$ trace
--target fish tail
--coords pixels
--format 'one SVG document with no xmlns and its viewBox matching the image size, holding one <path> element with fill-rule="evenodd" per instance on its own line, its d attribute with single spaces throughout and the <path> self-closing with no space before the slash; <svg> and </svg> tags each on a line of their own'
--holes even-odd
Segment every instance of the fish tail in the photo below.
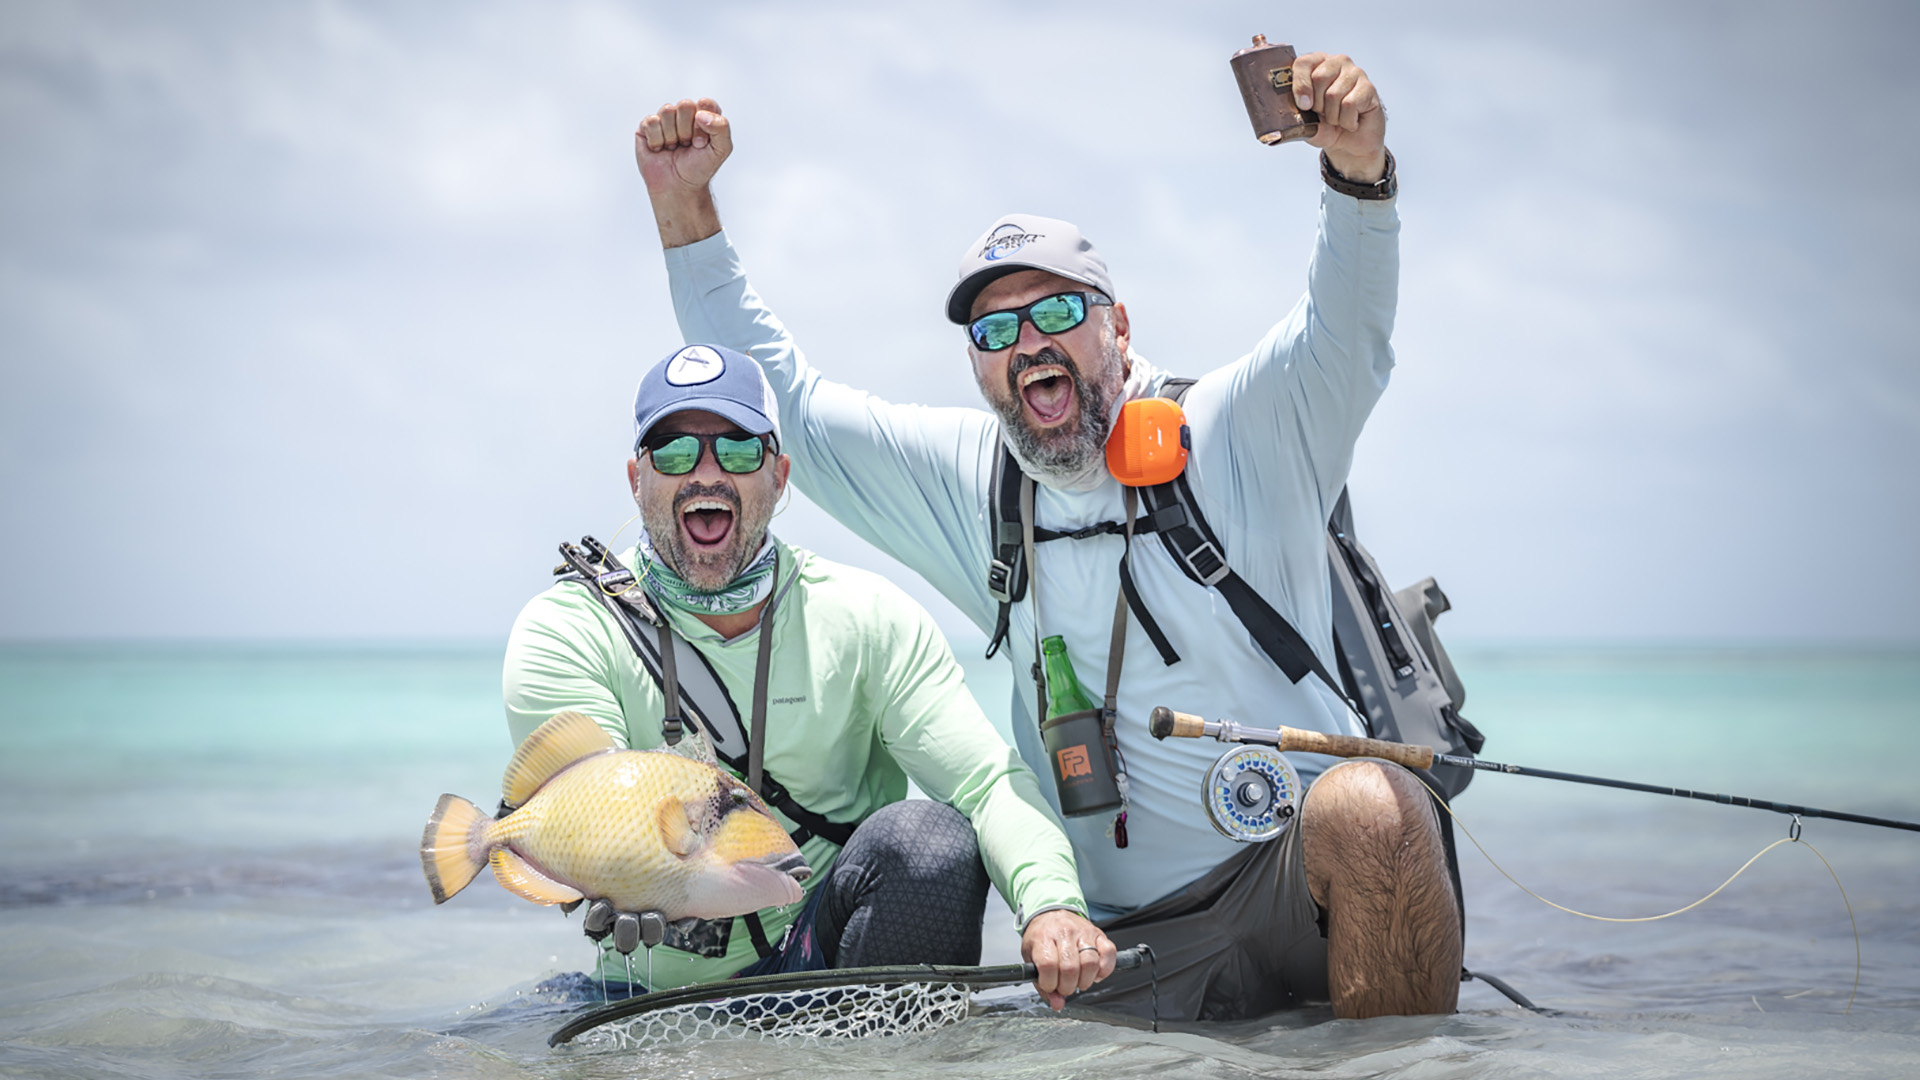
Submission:
<svg viewBox="0 0 1920 1080">
<path fill-rule="evenodd" d="M 451 794 L 442 794 L 424 830 L 420 852 L 423 870 L 436 904 L 442 903 L 466 887 L 487 863 L 488 836 L 493 823 L 491 818 L 472 802 Z"/>
</svg>

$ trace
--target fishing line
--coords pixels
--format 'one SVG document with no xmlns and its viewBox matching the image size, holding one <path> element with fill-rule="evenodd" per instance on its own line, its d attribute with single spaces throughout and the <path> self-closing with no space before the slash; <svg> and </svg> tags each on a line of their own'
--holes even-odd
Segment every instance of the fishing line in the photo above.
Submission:
<svg viewBox="0 0 1920 1080">
<path fill-rule="evenodd" d="M 1496 861 L 1450 805 L 1426 779 L 1415 774 L 1461 830 L 1494 868 L 1523 892 L 1546 905 L 1566 913 L 1590 920 L 1613 923 L 1644 923 L 1668 919 L 1699 907 L 1719 894 L 1769 852 L 1785 844 L 1800 843 L 1815 854 L 1829 871 L 1848 913 L 1856 951 L 1856 961 L 1853 988 L 1843 1014 L 1848 1013 L 1856 997 L 1861 973 L 1861 947 L 1857 921 L 1845 890 L 1831 864 L 1815 846 L 1802 838 L 1800 819 L 1795 817 L 1788 836 L 1777 840 L 1760 850 L 1711 892 L 1687 905 L 1666 913 L 1637 917 L 1611 917 L 1580 911 L 1547 899 L 1521 882 Z"/>
<path fill-rule="evenodd" d="M 1896 820 L 1755 799 L 1497 763 L 1470 756 L 1439 753 L 1427 746 L 1281 727 L 1277 729 L 1252 728 L 1229 720 L 1211 721 L 1159 705 L 1150 714 L 1149 731 L 1155 739 L 1211 737 L 1220 742 L 1270 747 L 1286 752 L 1322 753 L 1347 758 L 1376 757 L 1404 766 L 1416 775 L 1494 868 L 1525 893 L 1560 911 L 1598 921 L 1624 923 L 1657 921 L 1690 911 L 1716 896 L 1768 852 L 1785 843 L 1803 843 L 1819 857 L 1833 879 L 1847 909 L 1856 949 L 1855 977 L 1846 1012 L 1856 999 L 1862 964 L 1857 920 L 1839 877 L 1825 856 L 1802 838 L 1802 817 L 1817 817 L 1909 831 L 1920 832 L 1920 823 Z M 1792 817 L 1788 836 L 1759 851 L 1707 896 L 1674 911 L 1654 916 L 1620 918 L 1594 915 L 1553 902 L 1526 887 L 1496 862 L 1448 803 L 1420 773 L 1435 764 L 1645 792 L 1773 811 Z M 1222 762 L 1243 751 L 1231 751 Z"/>
<path fill-rule="evenodd" d="M 636 511 L 634 515 L 630 516 L 608 539 L 604 545 L 610 558 L 616 542 L 621 533 L 643 515 L 641 511 Z M 638 587 L 641 583 L 640 577 L 635 575 L 634 580 L 616 591 L 607 589 L 602 585 L 601 590 L 608 595 L 617 598 L 633 588 Z M 595 564 L 609 570 L 605 560 L 601 560 Z"/>
</svg>

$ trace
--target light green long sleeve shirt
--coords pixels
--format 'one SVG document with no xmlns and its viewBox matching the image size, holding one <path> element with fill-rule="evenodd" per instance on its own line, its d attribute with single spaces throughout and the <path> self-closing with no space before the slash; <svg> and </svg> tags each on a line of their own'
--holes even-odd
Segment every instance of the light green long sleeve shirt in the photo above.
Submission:
<svg viewBox="0 0 1920 1080">
<path fill-rule="evenodd" d="M 778 589 L 796 572 L 800 576 L 775 609 L 764 766 L 804 807 L 837 822 L 858 822 L 879 807 L 906 798 L 909 777 L 928 797 L 955 806 L 974 824 L 987 873 L 1020 922 L 1042 910 L 1062 907 L 1086 913 L 1072 851 L 1033 774 L 980 711 L 944 638 L 928 613 L 890 581 L 782 543 Z M 504 697 L 509 728 L 516 745 L 554 713 L 571 708 L 592 717 L 624 748 L 645 749 L 662 745 L 663 695 L 606 610 L 577 583 L 562 581 L 525 606 L 510 635 L 504 672 Z M 738 708 L 744 728 L 750 714 L 759 629 L 727 640 L 685 612 L 669 611 L 674 628 L 705 656 Z M 709 960 L 666 947 L 652 950 L 653 987 L 668 987 L 727 977 L 757 958 L 745 932 L 735 932 L 724 957 Z M 839 848 L 814 836 L 801 849 L 816 873 L 804 887 L 817 888 Z M 777 942 L 802 905 L 761 911 L 768 936 Z M 624 978 L 625 964 L 615 956 L 607 975 Z M 636 956 L 635 977 L 644 978 L 644 965 Z M 621 557 L 630 568 L 636 556 L 631 549 Z"/>
</svg>

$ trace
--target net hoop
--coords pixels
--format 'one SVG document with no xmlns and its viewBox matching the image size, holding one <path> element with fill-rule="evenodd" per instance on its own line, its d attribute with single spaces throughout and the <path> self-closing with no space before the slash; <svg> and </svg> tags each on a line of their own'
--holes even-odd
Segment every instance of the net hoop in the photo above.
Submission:
<svg viewBox="0 0 1920 1080">
<path fill-rule="evenodd" d="M 922 964 L 783 973 L 733 979 L 653 992 L 583 1012 L 550 1036 L 547 1045 L 557 1047 L 597 1028 L 664 1010 L 679 1009 L 694 1020 L 674 1020 L 675 1031 L 688 1023 L 725 1024 L 755 1030 L 792 1028 L 802 1035 L 815 1018 L 824 1025 L 818 1034 L 859 1034 L 840 1031 L 849 1021 L 827 1019 L 836 1009 L 873 1018 L 908 1001 L 943 1026 L 966 1018 L 970 991 L 1025 983 L 1037 978 L 1035 965 L 962 966 Z M 1129 970 L 1142 964 L 1142 950 L 1122 949 L 1116 956 L 1116 970 Z M 874 1033 L 899 1033 L 922 1021 L 902 1012 L 895 1017 L 901 1026 Z M 855 991 L 835 997 L 820 992 Z M 812 1009 L 820 1015 L 794 1015 Z"/>
<path fill-rule="evenodd" d="M 971 1012 L 971 990 L 965 986 L 940 982 L 799 989 L 666 1006 L 600 1025 L 579 1042 L 597 1049 L 635 1050 L 716 1039 L 803 1041 L 909 1035 L 941 1029 L 967 1019 Z"/>
</svg>

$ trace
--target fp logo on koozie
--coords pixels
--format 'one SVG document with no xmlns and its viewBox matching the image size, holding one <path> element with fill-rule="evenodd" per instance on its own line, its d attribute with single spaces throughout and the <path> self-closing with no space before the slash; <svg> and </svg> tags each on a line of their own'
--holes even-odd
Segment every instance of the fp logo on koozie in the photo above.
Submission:
<svg viewBox="0 0 1920 1080">
<path fill-rule="evenodd" d="M 721 377 L 725 369 L 725 361 L 715 350 L 703 345 L 692 345 L 683 349 L 669 360 L 664 379 L 671 385 L 678 386 L 699 385 Z"/>
<path fill-rule="evenodd" d="M 1091 777 L 1092 773 L 1090 758 L 1087 747 L 1082 744 L 1061 749 L 1057 755 L 1057 760 L 1060 780 L 1065 781 L 1077 776 L 1086 776 Z"/>
</svg>

